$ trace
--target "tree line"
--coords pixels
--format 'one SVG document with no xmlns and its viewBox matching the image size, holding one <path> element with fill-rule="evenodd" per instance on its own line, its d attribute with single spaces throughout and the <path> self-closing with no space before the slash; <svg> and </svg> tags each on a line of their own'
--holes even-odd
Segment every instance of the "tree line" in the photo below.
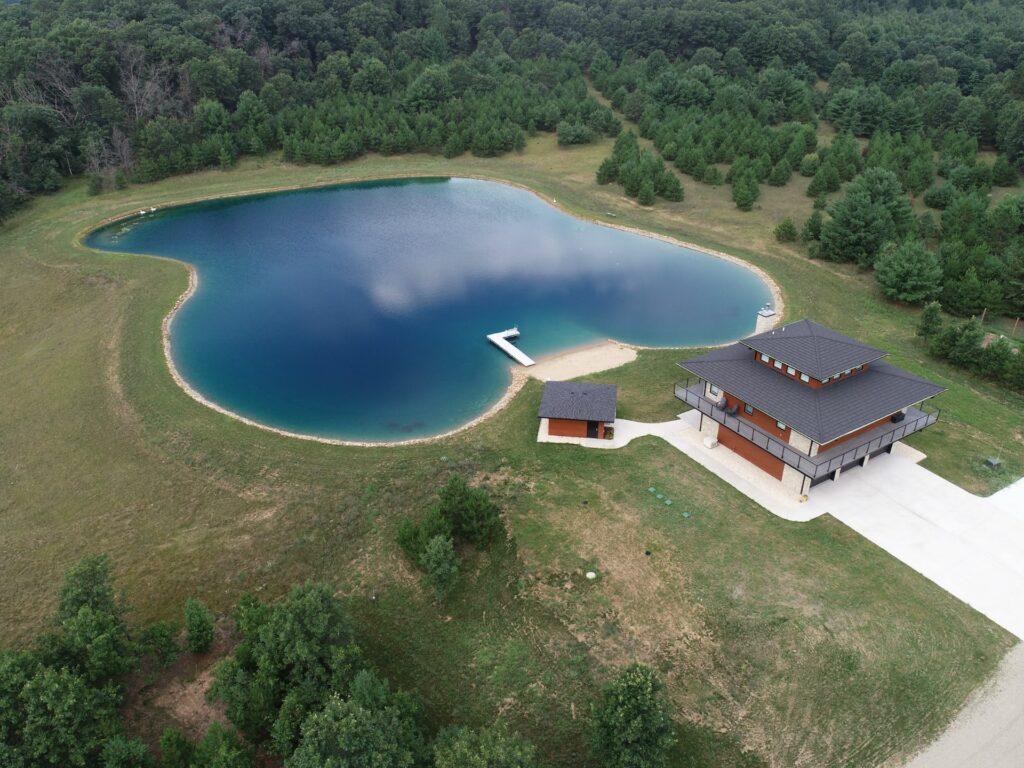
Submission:
<svg viewBox="0 0 1024 768">
<path fill-rule="evenodd" d="M 536 131 L 556 132 L 562 146 L 618 134 L 618 120 L 587 93 L 585 74 L 657 144 L 665 159 L 707 183 L 718 183 L 716 164 L 747 157 L 750 166 L 731 173 L 737 205 L 744 209 L 756 202 L 759 183 L 781 184 L 815 149 L 807 131 L 821 114 L 855 136 L 870 136 L 881 130 L 940 143 L 943 131 L 959 132 L 999 151 L 1012 168 L 1024 160 L 1024 12 L 1018 4 L 997 0 L 961 7 L 959 3 L 727 0 L 521 0 L 305 1 L 266 0 L 125 4 L 86 0 L 71 5 L 25 0 L 0 7 L 0 218 L 34 194 L 54 191 L 67 175 L 88 174 L 91 192 L 203 168 L 230 166 L 241 155 L 279 151 L 295 162 L 336 163 L 367 152 L 493 155 L 516 150 Z"/>
</svg>

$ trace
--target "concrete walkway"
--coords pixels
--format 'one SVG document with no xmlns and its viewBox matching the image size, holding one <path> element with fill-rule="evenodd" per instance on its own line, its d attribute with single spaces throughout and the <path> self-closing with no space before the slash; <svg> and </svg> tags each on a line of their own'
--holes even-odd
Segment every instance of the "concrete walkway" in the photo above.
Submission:
<svg viewBox="0 0 1024 768">
<path fill-rule="evenodd" d="M 1024 638 L 1024 479 L 988 498 L 976 497 L 917 464 L 910 450 L 876 457 L 863 466 L 844 472 L 836 482 L 826 482 L 814 488 L 806 502 L 801 502 L 768 475 L 724 447 L 706 448 L 697 427 L 698 413 L 690 411 L 669 422 L 647 423 L 617 419 L 613 440 L 546 437 L 539 429 L 538 441 L 575 443 L 589 448 L 610 449 L 621 448 L 640 436 L 652 435 L 661 438 L 777 516 L 790 521 L 805 522 L 824 514 L 830 514 L 1019 638 Z"/>
</svg>

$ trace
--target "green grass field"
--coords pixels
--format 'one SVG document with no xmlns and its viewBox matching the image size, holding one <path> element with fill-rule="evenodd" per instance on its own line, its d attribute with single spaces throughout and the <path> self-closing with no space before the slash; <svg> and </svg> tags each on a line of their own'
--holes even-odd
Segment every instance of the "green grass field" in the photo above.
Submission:
<svg viewBox="0 0 1024 768">
<path fill-rule="evenodd" d="M 175 262 L 87 251 L 76 237 L 101 220 L 139 207 L 259 190 L 400 174 L 473 174 L 523 183 L 576 214 L 649 229 L 741 255 L 770 272 L 784 290 L 789 320 L 807 315 L 893 352 L 894 361 L 945 384 L 942 421 L 912 442 L 930 455 L 926 466 L 976 492 L 989 492 L 1021 475 L 1023 400 L 928 358 L 913 336 L 914 312 L 883 302 L 867 275 L 813 261 L 772 241 L 769 231 L 779 217 L 810 212 L 800 178 L 784 189 L 765 188 L 759 209 L 745 215 L 731 206 L 728 189 L 686 183 L 686 201 L 645 210 L 592 179 L 611 142 L 561 151 L 551 137 L 538 137 L 520 154 L 501 158 L 371 157 L 333 169 L 290 167 L 270 159 L 89 198 L 82 183 L 35 202 L 0 230 L 0 486 L 0 638 L 24 643 L 51 612 L 61 572 L 85 553 L 109 552 L 136 622 L 175 616 L 190 594 L 225 612 L 245 589 L 270 599 L 305 579 L 325 580 L 346 599 L 370 656 L 392 680 L 423 695 L 432 724 L 489 722 L 499 715 L 537 741 L 548 766 L 584 767 L 585 716 L 598 686 L 616 666 L 636 659 L 655 665 L 666 680 L 681 723 L 680 765 L 737 766 L 739 744 L 754 750 L 773 766 L 872 766 L 918 747 L 942 727 L 1013 642 L 1008 634 L 830 518 L 796 525 L 776 519 L 663 443 L 647 438 L 619 452 L 598 452 L 534 443 L 539 385 L 529 384 L 504 412 L 444 442 L 401 448 L 345 448 L 292 440 L 237 423 L 193 402 L 171 381 L 161 353 L 160 321 L 187 284 L 186 270 Z M 425 509 L 435 488 L 454 470 L 490 488 L 507 510 L 509 545 L 471 559 L 451 603 L 436 607 L 392 541 L 397 520 Z M 682 409 L 671 393 L 679 351 L 644 351 L 635 363 L 597 378 L 621 384 L 621 414 L 630 418 L 667 418 Z M 672 511 L 654 504 L 645 489 L 654 484 L 679 501 Z M 1006 470 L 995 477 L 982 469 L 985 455 L 1001 454 Z M 591 583 L 581 575 L 592 567 L 601 575 Z"/>
</svg>

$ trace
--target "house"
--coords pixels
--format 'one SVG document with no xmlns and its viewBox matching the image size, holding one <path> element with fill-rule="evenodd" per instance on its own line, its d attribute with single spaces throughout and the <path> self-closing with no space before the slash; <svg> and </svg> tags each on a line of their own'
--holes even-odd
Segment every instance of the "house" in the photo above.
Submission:
<svg viewBox="0 0 1024 768">
<path fill-rule="evenodd" d="M 610 436 L 616 417 L 617 387 L 612 385 L 581 382 L 547 381 L 544 386 L 539 412 L 542 435 L 561 437 L 602 439 Z"/>
<path fill-rule="evenodd" d="M 925 402 L 945 389 L 882 360 L 887 353 L 857 341 L 806 318 L 679 363 L 692 377 L 675 387 L 676 396 L 700 412 L 700 427 L 708 443 L 715 440 L 803 496 L 814 486 L 867 463 L 872 457 L 889 452 L 899 440 L 936 422 L 939 412 L 926 408 Z"/>
</svg>

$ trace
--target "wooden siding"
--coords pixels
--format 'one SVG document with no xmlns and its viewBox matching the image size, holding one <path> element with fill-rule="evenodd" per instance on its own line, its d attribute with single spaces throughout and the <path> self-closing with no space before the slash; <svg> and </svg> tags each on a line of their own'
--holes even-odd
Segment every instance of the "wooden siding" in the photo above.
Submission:
<svg viewBox="0 0 1024 768">
<path fill-rule="evenodd" d="M 788 425 L 784 430 L 779 429 L 775 418 L 759 410 L 755 407 L 751 415 L 744 411 L 745 402 L 728 393 L 724 393 L 728 408 L 737 407 L 737 417 L 748 421 L 788 444 L 790 438 L 791 430 Z"/>
<path fill-rule="evenodd" d="M 778 480 L 782 479 L 785 466 L 782 461 L 741 436 L 722 425 L 718 431 L 718 440 L 721 445 L 731 450 Z"/>
<path fill-rule="evenodd" d="M 584 420 L 558 419 L 549 419 L 548 426 L 548 434 L 555 436 L 580 437 L 587 437 L 588 421 Z M 605 428 L 605 424 L 598 421 L 598 429 L 597 436 L 602 439 L 604 438 Z"/>
</svg>

